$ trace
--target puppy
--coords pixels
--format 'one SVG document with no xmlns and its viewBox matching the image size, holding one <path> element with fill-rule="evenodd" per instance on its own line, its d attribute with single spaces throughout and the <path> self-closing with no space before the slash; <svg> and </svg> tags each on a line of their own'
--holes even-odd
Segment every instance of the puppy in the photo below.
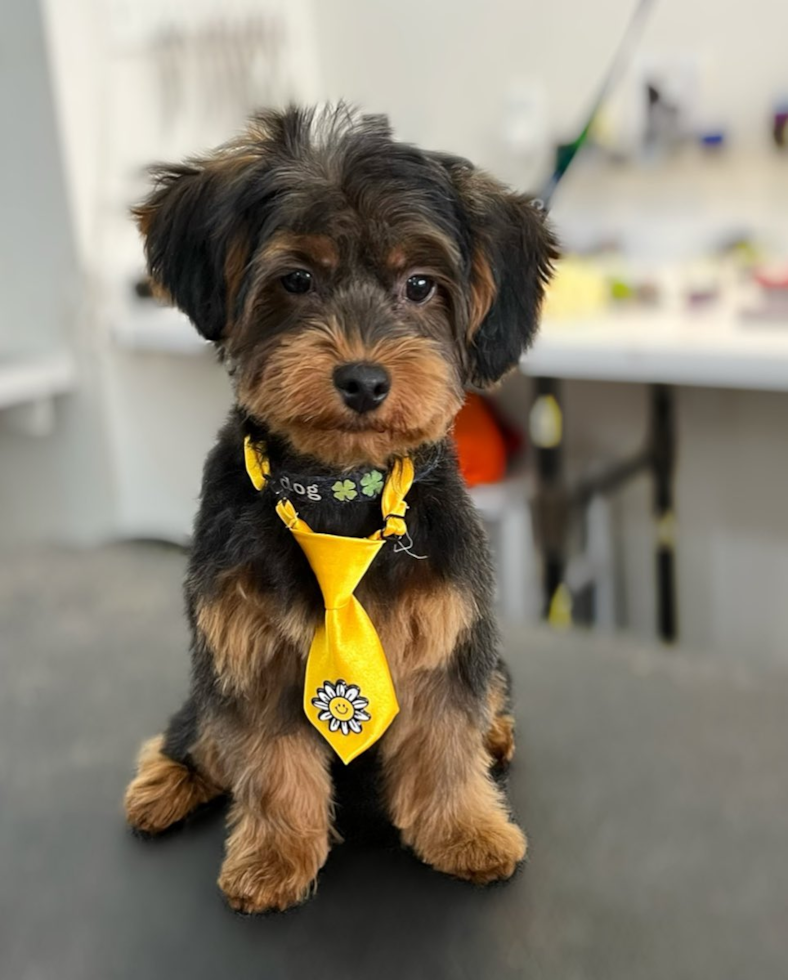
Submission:
<svg viewBox="0 0 788 980">
<path fill-rule="evenodd" d="M 182 165 L 156 167 L 154 191 L 134 212 L 143 237 L 151 280 L 218 350 L 234 382 L 235 404 L 206 463 L 185 589 L 191 640 L 192 676 L 188 697 L 162 734 L 145 744 L 125 800 L 128 823 L 140 832 L 159 833 L 217 795 L 230 796 L 229 833 L 219 884 L 232 908 L 246 912 L 288 908 L 310 895 L 333 838 L 332 746 L 304 713 L 306 656 L 327 611 L 317 578 L 291 529 L 276 512 L 285 498 L 314 531 L 354 538 L 374 536 L 388 516 L 381 513 L 381 484 L 404 458 L 412 462 L 414 480 L 407 494 L 407 534 L 385 542 L 355 593 L 383 645 L 400 712 L 366 756 L 373 760 L 388 818 L 418 858 L 440 871 L 481 884 L 512 876 L 527 844 L 489 770 L 513 755 L 513 725 L 493 614 L 493 582 L 484 533 L 458 473 L 449 433 L 467 386 L 489 386 L 513 367 L 533 336 L 557 247 L 541 209 L 465 161 L 395 141 L 386 119 L 338 109 L 261 112 L 239 138 Z M 248 468 L 245 450 L 264 455 L 266 474 L 258 481 Z"/>
</svg>

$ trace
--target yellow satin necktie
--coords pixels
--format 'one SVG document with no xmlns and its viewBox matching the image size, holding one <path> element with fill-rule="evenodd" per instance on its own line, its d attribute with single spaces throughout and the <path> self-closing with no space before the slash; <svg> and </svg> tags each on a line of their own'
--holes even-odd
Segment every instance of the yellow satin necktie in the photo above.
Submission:
<svg viewBox="0 0 788 980">
<path fill-rule="evenodd" d="M 276 509 L 304 552 L 321 588 L 325 607 L 325 621 L 317 628 L 308 654 L 304 695 L 304 709 L 308 718 L 345 763 L 349 763 L 381 737 L 397 714 L 399 708 L 386 657 L 376 630 L 354 592 L 388 537 L 401 537 L 407 533 L 404 516 L 407 505 L 404 499 L 413 482 L 414 471 L 412 461 L 407 458 L 396 462 L 386 482 L 382 496 L 384 527 L 369 538 L 355 538 L 314 532 L 298 515 L 290 500 L 279 500 Z M 262 490 L 271 471 L 263 449 L 255 446 L 247 436 L 245 444 L 246 469 L 255 487 Z"/>
</svg>

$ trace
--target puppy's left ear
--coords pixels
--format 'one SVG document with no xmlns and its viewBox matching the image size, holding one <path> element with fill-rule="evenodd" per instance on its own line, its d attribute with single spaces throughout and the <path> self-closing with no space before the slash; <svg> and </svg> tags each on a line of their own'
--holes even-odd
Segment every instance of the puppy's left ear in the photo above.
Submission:
<svg viewBox="0 0 788 980">
<path fill-rule="evenodd" d="M 233 322 L 235 302 L 249 253 L 249 238 L 245 217 L 238 202 L 243 190 L 244 169 L 232 160 L 217 159 L 193 160 L 181 165 L 161 165 L 151 169 L 156 185 L 146 200 L 132 210 L 144 240 L 149 274 L 156 293 L 182 310 L 206 339 L 219 343 Z"/>
<path fill-rule="evenodd" d="M 469 382 L 481 387 L 493 384 L 514 367 L 536 333 L 545 288 L 552 275 L 554 262 L 559 257 L 559 247 L 542 208 L 527 196 L 513 192 L 496 180 L 463 160 L 448 161 L 445 157 L 443 162 L 449 169 L 460 200 L 468 234 L 467 245 L 472 255 L 468 328 Z"/>
</svg>

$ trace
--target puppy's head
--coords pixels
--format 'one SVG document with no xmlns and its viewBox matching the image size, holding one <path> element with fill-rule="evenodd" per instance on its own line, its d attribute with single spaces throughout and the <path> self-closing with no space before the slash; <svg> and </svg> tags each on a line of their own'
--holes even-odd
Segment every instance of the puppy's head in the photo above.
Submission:
<svg viewBox="0 0 788 980">
<path fill-rule="evenodd" d="M 557 246 L 539 210 L 463 160 L 424 152 L 394 140 L 385 117 L 356 115 L 343 106 L 326 112 L 291 110 L 258 114 L 241 137 L 185 165 L 155 168 L 156 188 L 134 212 L 144 238 L 152 280 L 226 356 L 242 409 L 299 450 L 332 465 L 385 464 L 389 458 L 444 436 L 461 404 L 465 386 L 492 384 L 514 365 L 533 334 Z"/>
</svg>

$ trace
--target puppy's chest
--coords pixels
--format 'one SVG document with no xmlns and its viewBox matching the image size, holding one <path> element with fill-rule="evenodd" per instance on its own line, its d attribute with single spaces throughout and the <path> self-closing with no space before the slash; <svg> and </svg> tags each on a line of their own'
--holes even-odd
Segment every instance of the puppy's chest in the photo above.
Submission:
<svg viewBox="0 0 788 980">
<path fill-rule="evenodd" d="M 408 522 L 413 531 L 413 539 L 400 543 L 391 538 L 383 546 L 353 592 L 372 622 L 379 636 L 393 674 L 401 676 L 411 671 L 436 668 L 449 660 L 457 645 L 476 617 L 476 600 L 468 584 L 451 579 L 436 563 L 436 554 L 421 560 L 401 547 L 405 543 L 415 552 L 430 552 L 430 536 L 425 533 L 425 518 L 433 518 L 415 492 Z M 317 626 L 325 612 L 312 570 L 302 565 L 303 573 L 296 587 L 309 608 L 309 620 Z M 381 517 L 368 512 L 362 520 L 360 511 L 350 508 L 347 513 L 359 514 L 352 527 L 343 521 L 341 527 L 317 525 L 329 533 L 366 537 L 378 526 Z"/>
<path fill-rule="evenodd" d="M 304 562 L 293 582 L 272 589 L 270 576 L 257 573 L 247 565 L 227 573 L 213 596 L 198 600 L 195 611 L 198 628 L 212 654 L 220 686 L 228 693 L 256 691 L 263 679 L 268 690 L 277 676 L 281 687 L 302 685 L 304 667 L 315 632 L 326 614 L 316 582 L 309 567 Z M 418 672 L 445 667 L 478 615 L 476 599 L 468 588 L 440 577 L 431 570 L 428 562 L 419 562 L 406 556 L 380 554 L 354 593 L 376 628 L 397 688 Z"/>
<path fill-rule="evenodd" d="M 376 588 L 374 578 L 366 588 L 364 582 L 357 592 L 357 597 L 367 612 L 378 633 L 394 677 L 416 670 L 435 669 L 447 663 L 464 634 L 469 630 L 476 616 L 474 597 L 470 592 L 454 583 L 441 580 L 434 576 L 413 575 L 412 579 L 401 581 L 398 588 L 387 594 L 385 589 Z"/>
<path fill-rule="evenodd" d="M 393 553 L 393 544 L 387 544 L 365 575 L 354 594 L 366 612 L 377 631 L 393 674 L 401 676 L 415 670 L 434 669 L 447 662 L 477 615 L 475 598 L 467 587 L 445 579 L 434 573 L 427 562 L 421 562 L 407 555 Z M 302 597 L 308 604 L 308 614 L 303 618 L 311 624 L 300 645 L 306 655 L 315 628 L 324 616 L 323 603 L 310 591 L 310 598 Z"/>
<path fill-rule="evenodd" d="M 275 516 L 268 515 L 257 541 L 264 543 L 252 561 L 224 574 L 220 588 L 212 590 L 216 597 L 198 604 L 199 623 L 215 654 L 218 668 L 240 663 L 251 674 L 280 660 L 289 665 L 305 660 L 316 630 L 326 613 L 317 579 L 297 541 Z M 385 543 L 353 592 L 378 633 L 393 675 L 401 677 L 413 671 L 438 668 L 447 662 L 478 615 L 477 600 L 469 582 L 452 578 L 437 561 L 441 555 L 430 552 L 430 540 L 424 529 L 425 510 L 414 494 L 413 519 L 414 549 L 431 553 L 424 561 L 402 551 L 392 539 Z M 344 519 L 337 527 L 313 509 L 304 517 L 319 532 L 366 538 L 380 523 L 379 508 L 348 508 L 355 519 L 351 528 Z"/>
</svg>

